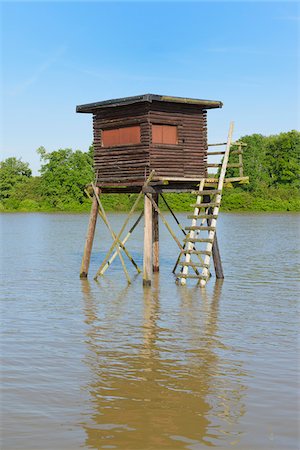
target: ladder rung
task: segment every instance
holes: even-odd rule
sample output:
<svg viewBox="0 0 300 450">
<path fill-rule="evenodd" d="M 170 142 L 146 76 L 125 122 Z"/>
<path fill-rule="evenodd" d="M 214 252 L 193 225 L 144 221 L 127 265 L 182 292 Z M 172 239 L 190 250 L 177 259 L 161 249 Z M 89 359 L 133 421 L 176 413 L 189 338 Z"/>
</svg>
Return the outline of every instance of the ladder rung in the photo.
<svg viewBox="0 0 300 450">
<path fill-rule="evenodd" d="M 209 163 L 208 162 L 207 167 L 212 168 L 217 168 L 222 166 L 222 163 Z"/>
<path fill-rule="evenodd" d="M 217 215 L 209 214 L 201 214 L 197 215 L 188 215 L 187 218 L 190 219 L 217 219 L 218 216 Z"/>
<path fill-rule="evenodd" d="M 197 275 L 193 275 L 177 273 L 178 274 L 175 274 L 177 278 L 178 279 L 183 278 L 200 279 L 209 279 L 210 276 L 208 275 L 203 275 L 201 274 Z"/>
<path fill-rule="evenodd" d="M 208 156 L 213 155 L 224 155 L 225 153 L 225 151 L 211 151 L 213 152 L 208 152 L 207 154 Z"/>
<path fill-rule="evenodd" d="M 243 150 L 232 150 L 234 151 L 230 151 L 230 154 L 243 154 Z"/>
<path fill-rule="evenodd" d="M 225 151 L 211 151 L 213 152 L 208 152 L 207 154 L 208 156 L 213 155 L 224 155 L 225 153 Z M 229 154 L 241 154 L 244 152 L 241 150 L 234 150 L 229 152 L 231 153 Z"/>
<path fill-rule="evenodd" d="M 203 268 L 207 268 L 207 269 L 209 268 L 209 264 L 199 263 L 187 262 L 183 261 L 185 262 L 179 262 L 179 265 L 184 266 L 194 267 Z"/>
<path fill-rule="evenodd" d="M 218 143 L 208 144 L 208 147 L 215 146 L 220 146 L 227 145 L 227 142 L 223 143 Z"/>
<path fill-rule="evenodd" d="M 220 203 L 219 202 L 215 203 L 217 202 L 211 202 L 207 203 L 199 203 L 191 204 L 190 206 L 195 208 L 195 207 L 199 208 L 204 207 L 211 207 L 220 206 Z"/>
<path fill-rule="evenodd" d="M 238 168 L 243 166 L 243 164 L 239 163 L 229 163 L 228 165 L 227 163 L 227 168 Z M 209 163 L 208 162 L 207 167 L 212 168 L 217 168 L 222 166 L 222 163 Z"/>
<path fill-rule="evenodd" d="M 232 164 L 227 164 L 227 168 L 238 168 L 243 167 L 243 164 L 239 163 L 230 163 Z"/>
<path fill-rule="evenodd" d="M 212 252 L 211 251 L 203 250 L 189 250 L 185 249 L 181 251 L 181 253 L 186 254 L 201 254 L 211 256 Z"/>
<path fill-rule="evenodd" d="M 190 192 L 193 194 L 199 195 L 203 196 L 201 195 L 206 195 L 221 194 L 221 190 L 208 189 L 206 190 L 198 191 L 194 190 Z"/>
<path fill-rule="evenodd" d="M 185 227 L 185 230 L 192 230 L 213 231 L 217 228 L 216 227 L 208 226 L 202 226 L 198 225 L 200 226 L 191 226 Z"/>
<path fill-rule="evenodd" d="M 191 242 L 193 243 L 198 242 L 213 243 L 213 239 L 209 238 L 187 238 L 183 240 L 185 241 L 183 242 Z"/>
</svg>

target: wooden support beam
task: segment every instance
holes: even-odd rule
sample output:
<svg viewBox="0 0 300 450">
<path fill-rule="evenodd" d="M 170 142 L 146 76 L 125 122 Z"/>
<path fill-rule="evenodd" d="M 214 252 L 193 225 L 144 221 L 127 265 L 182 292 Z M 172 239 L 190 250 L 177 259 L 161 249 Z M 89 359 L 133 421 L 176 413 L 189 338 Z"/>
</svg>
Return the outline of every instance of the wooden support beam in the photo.
<svg viewBox="0 0 300 450">
<path fill-rule="evenodd" d="M 112 236 L 112 238 L 117 240 L 117 243 L 116 250 L 120 259 L 122 266 L 128 282 L 130 285 L 131 281 L 131 280 L 128 272 L 122 255 L 121 250 L 122 243 L 121 243 L 119 238 L 116 238 L 116 236 L 108 220 L 104 209 L 97 192 L 97 187 L 92 184 L 92 185 L 97 202 L 101 212 L 102 217 L 104 222 L 107 226 Z M 123 249 L 131 261 L 132 261 L 136 268 L 138 267 L 126 250 L 126 249 L 123 245 Z"/>
<path fill-rule="evenodd" d="M 150 286 L 152 278 L 152 235 L 153 231 L 152 218 L 152 211 L 151 194 L 145 194 L 144 197 L 144 244 L 143 267 L 143 286 Z"/>
<path fill-rule="evenodd" d="M 224 279 L 224 275 L 221 258 L 219 250 L 218 240 L 217 238 L 217 234 L 215 234 L 214 243 L 213 242 L 212 253 L 213 261 L 214 265 L 215 273 L 217 279 Z"/>
<path fill-rule="evenodd" d="M 152 207 L 152 211 L 153 231 L 153 272 L 159 272 L 159 216 L 157 211 Z M 159 194 L 153 194 L 153 198 L 157 205 L 158 205 L 159 201 Z"/>
<path fill-rule="evenodd" d="M 81 265 L 80 274 L 80 278 L 87 278 L 88 274 L 89 267 L 94 237 L 97 220 L 98 212 L 98 205 L 96 196 L 94 195 L 92 203 L 87 233 L 86 241 Z M 97 195 L 99 195 L 100 190 L 97 188 Z"/>
<path fill-rule="evenodd" d="M 141 190 L 134 203 L 128 215 L 119 232 L 109 250 L 104 260 L 98 270 L 94 279 L 97 280 L 97 277 L 102 274 L 103 269 L 108 261 L 116 245 L 120 242 L 120 238 L 127 225 L 137 206 L 139 202 L 143 195 L 143 191 Z M 150 182 L 153 177 L 155 173 L 154 169 L 145 182 L 144 185 L 145 187 Z"/>
<path fill-rule="evenodd" d="M 243 155 L 242 157 L 243 152 L 241 143 L 239 143 L 239 157 L 238 155 L 239 159 L 239 177 L 243 177 L 244 176 L 243 171 Z"/>
<path fill-rule="evenodd" d="M 143 216 L 144 212 L 142 211 L 138 218 L 128 232 L 124 239 L 122 240 L 121 245 L 123 245 L 124 246 L 127 241 L 130 237 L 136 227 L 139 223 L 141 219 Z M 102 270 L 101 275 L 105 274 L 104 273 L 109 267 L 112 263 L 118 254 L 116 250 L 113 255 L 110 258 L 105 265 Z M 138 273 L 142 272 L 141 271 L 138 266 L 136 266 Z"/>
<path fill-rule="evenodd" d="M 212 254 L 215 272 L 216 278 L 219 279 L 224 279 L 224 275 L 221 258 L 219 248 L 217 236 L 217 232 L 215 232 L 215 235 L 212 248 Z M 212 221 L 213 220 L 209 217 L 208 216 L 207 222 L 208 226 L 210 226 Z M 211 216 L 213 212 L 213 211 L 212 207 L 208 211 Z"/>
</svg>

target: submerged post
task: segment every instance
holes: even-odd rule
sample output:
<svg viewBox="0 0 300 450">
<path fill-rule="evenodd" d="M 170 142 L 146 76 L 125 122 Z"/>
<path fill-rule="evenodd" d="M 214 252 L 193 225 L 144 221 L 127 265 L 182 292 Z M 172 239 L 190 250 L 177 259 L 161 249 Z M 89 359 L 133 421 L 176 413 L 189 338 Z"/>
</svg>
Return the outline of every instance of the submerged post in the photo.
<svg viewBox="0 0 300 450">
<path fill-rule="evenodd" d="M 150 286 L 152 277 L 152 241 L 153 232 L 152 217 L 152 204 L 150 198 L 151 194 L 148 194 L 149 198 L 146 193 L 144 196 L 144 246 L 143 269 L 143 286 Z"/>
<path fill-rule="evenodd" d="M 91 210 L 88 227 L 86 241 L 85 245 L 84 250 L 80 272 L 80 278 L 87 278 L 91 255 L 96 225 L 97 221 L 98 209 L 98 205 L 96 195 L 94 195 Z M 98 187 L 95 187 L 98 196 L 100 191 Z"/>
<path fill-rule="evenodd" d="M 218 243 L 217 236 L 216 234 L 215 237 L 212 249 L 212 254 L 215 272 L 216 278 L 219 279 L 224 279 L 224 275 L 221 258 L 220 255 Z"/>
<path fill-rule="evenodd" d="M 152 207 L 153 232 L 153 272 L 159 272 L 159 215 L 157 211 Z M 153 199 L 158 206 L 159 197 L 159 194 L 153 194 Z"/>
<path fill-rule="evenodd" d="M 216 278 L 219 279 L 224 279 L 224 275 L 221 258 L 219 248 L 217 236 L 216 232 L 212 248 L 212 254 L 215 272 Z M 211 219 L 208 219 L 207 222 L 208 226 L 212 225 L 211 224 Z M 211 207 L 209 210 L 209 214 L 213 214 L 213 210 Z"/>
</svg>

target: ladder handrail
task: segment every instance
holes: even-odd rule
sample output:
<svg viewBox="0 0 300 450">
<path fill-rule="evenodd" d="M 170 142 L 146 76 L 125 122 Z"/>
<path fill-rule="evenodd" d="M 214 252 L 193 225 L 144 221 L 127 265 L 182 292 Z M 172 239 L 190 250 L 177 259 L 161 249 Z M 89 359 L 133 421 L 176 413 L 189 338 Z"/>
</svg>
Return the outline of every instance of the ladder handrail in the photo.
<svg viewBox="0 0 300 450">
<path fill-rule="evenodd" d="M 201 227 L 197 226 L 198 217 L 201 207 L 205 207 L 205 203 L 201 203 L 203 194 L 208 191 L 204 190 L 206 179 L 204 178 L 200 180 L 199 191 L 194 193 L 198 195 L 197 196 L 191 227 L 187 227 L 190 231 L 188 236 L 185 254 L 185 261 L 181 273 L 178 277 L 182 285 L 186 284 L 186 279 L 192 277 L 188 275 L 188 269 L 191 264 L 192 266 L 191 255 L 193 253 L 192 248 L 195 233 L 202 228 L 203 231 L 208 231 L 208 238 L 203 242 L 207 242 L 205 251 L 201 251 L 197 252 L 204 255 L 202 267 L 202 272 L 200 276 L 198 276 L 200 286 L 205 286 L 209 276 L 209 268 L 213 245 L 216 234 L 216 225 L 220 207 L 222 196 L 222 192 L 224 184 L 231 146 L 232 144 L 232 138 L 234 123 L 231 121 L 229 128 L 228 136 L 225 150 L 217 185 L 217 190 L 214 191 L 215 197 L 213 202 L 215 205 L 212 211 L 213 218 L 211 219 L 208 227 Z"/>
</svg>

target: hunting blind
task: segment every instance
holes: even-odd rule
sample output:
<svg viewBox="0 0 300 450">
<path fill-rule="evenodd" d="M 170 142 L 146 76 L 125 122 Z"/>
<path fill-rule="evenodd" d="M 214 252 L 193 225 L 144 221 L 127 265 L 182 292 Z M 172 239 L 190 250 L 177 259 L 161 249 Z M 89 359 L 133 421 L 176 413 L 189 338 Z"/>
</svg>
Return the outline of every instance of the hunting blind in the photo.
<svg viewBox="0 0 300 450">
<path fill-rule="evenodd" d="M 87 277 L 97 217 L 98 212 L 111 233 L 113 243 L 96 276 L 102 275 L 116 257 L 120 257 L 128 282 L 130 277 L 122 254 L 127 256 L 138 272 L 141 271 L 125 246 L 125 244 L 142 217 L 142 213 L 123 239 L 122 236 L 140 200 L 144 197 L 144 248 L 143 281 L 145 286 L 151 284 L 152 271 L 159 271 L 159 215 L 178 245 L 180 252 L 173 270 L 174 274 L 179 264 L 182 270 L 175 275 L 181 284 L 185 284 L 187 278 L 196 278 L 203 287 L 210 276 L 209 268 L 212 255 L 214 261 L 216 276 L 222 279 L 223 273 L 216 235 L 216 223 L 220 206 L 223 186 L 225 182 L 246 181 L 242 170 L 242 143 L 238 142 L 233 153 L 239 154 L 239 163 L 228 165 L 229 154 L 232 144 L 233 123 L 231 124 L 227 142 L 213 145 L 226 145 L 225 150 L 208 152 L 210 146 L 207 142 L 207 109 L 222 108 L 221 101 L 204 100 L 146 94 L 144 95 L 104 101 L 77 106 L 76 111 L 80 113 L 92 113 L 93 119 L 95 180 L 92 185 L 93 202 L 80 275 Z M 106 193 L 138 193 L 137 198 L 122 228 L 117 234 L 112 230 L 101 201 L 101 195 Z M 165 192 L 189 192 L 195 195 L 195 202 L 191 205 L 194 213 L 187 218 L 192 219 L 191 226 L 183 228 L 168 204 L 164 196 Z M 159 197 L 165 203 L 184 235 L 184 240 L 181 244 L 159 207 Z M 229 179 L 225 178 L 227 166 L 239 168 L 239 176 Z M 209 155 L 222 155 L 222 162 L 209 164 L 207 159 Z M 218 173 L 212 176 L 208 174 L 209 167 L 219 169 Z M 206 232 L 207 237 L 202 237 L 202 232 Z M 193 276 L 188 272 L 194 270 Z"/>
</svg>

